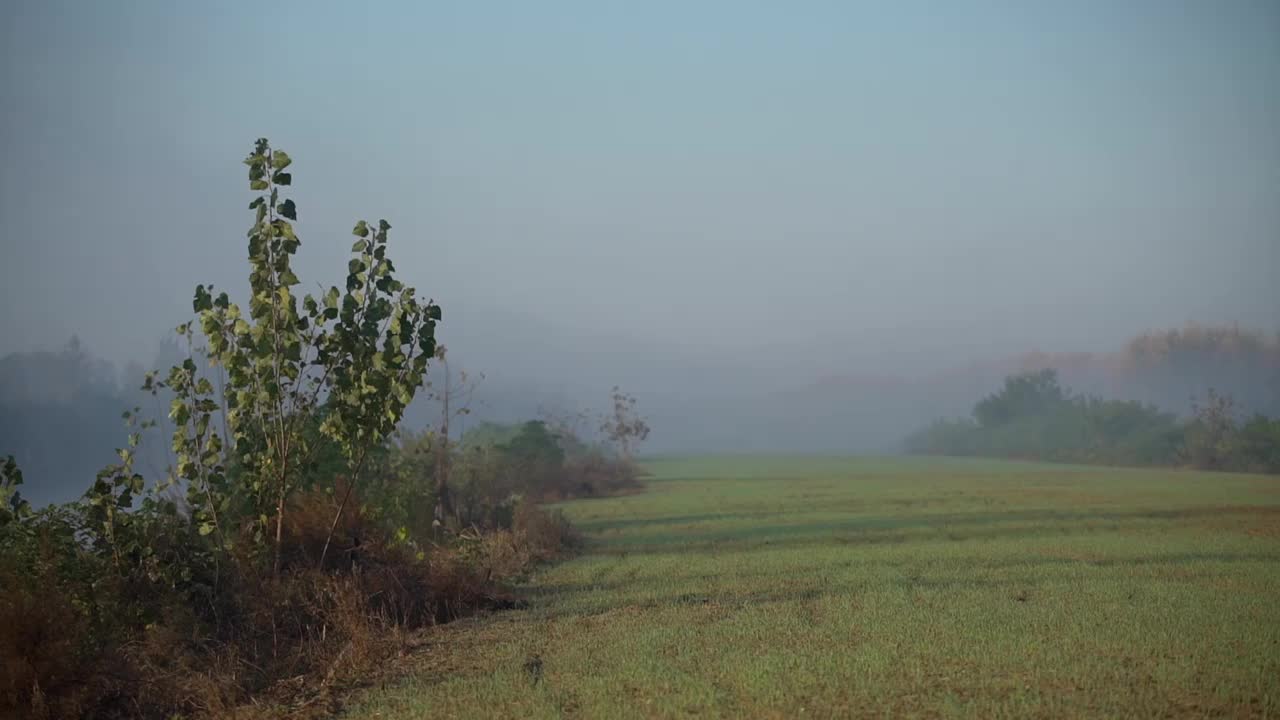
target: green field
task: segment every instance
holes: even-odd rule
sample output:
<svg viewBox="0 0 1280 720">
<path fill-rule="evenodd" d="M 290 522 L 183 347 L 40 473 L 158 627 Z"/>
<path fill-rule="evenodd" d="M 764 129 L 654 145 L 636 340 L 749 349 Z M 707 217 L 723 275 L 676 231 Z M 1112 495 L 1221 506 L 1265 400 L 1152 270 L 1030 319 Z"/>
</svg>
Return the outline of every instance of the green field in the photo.
<svg viewBox="0 0 1280 720">
<path fill-rule="evenodd" d="M 1280 717 L 1280 478 L 958 460 L 737 457 L 655 461 L 646 493 L 564 506 L 589 541 L 582 555 L 541 572 L 524 590 L 531 608 L 464 620 L 429 631 L 424 648 L 406 658 L 408 678 L 354 698 L 347 711 L 352 718 L 539 717 Z"/>
</svg>

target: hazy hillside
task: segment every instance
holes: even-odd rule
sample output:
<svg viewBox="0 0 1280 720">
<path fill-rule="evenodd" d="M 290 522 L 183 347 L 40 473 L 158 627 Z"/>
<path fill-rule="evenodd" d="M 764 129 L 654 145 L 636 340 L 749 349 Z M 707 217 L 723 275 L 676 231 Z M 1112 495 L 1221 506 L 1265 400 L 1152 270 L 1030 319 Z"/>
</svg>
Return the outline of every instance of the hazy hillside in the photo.
<svg viewBox="0 0 1280 720">
<path fill-rule="evenodd" d="M 1078 391 L 1109 398 L 1142 400 L 1182 414 L 1211 387 L 1234 396 L 1242 412 L 1280 413 L 1280 347 L 1273 336 L 1230 328 L 1189 328 L 1142 335 L 1111 352 L 1057 353 L 1029 352 L 935 369 L 948 358 L 902 347 L 872 346 L 859 353 L 856 345 L 832 343 L 829 355 L 778 348 L 754 354 L 716 354 L 577 333 L 518 314 L 463 308 L 448 315 L 449 331 L 442 333 L 454 371 L 466 370 L 477 383 L 471 402 L 472 413 L 453 422 L 454 434 L 483 421 L 515 422 L 545 414 L 597 413 L 606 407 L 609 389 L 616 383 L 637 396 L 653 430 L 644 449 L 651 453 L 745 452 L 887 453 L 899 451 L 903 437 L 938 417 L 964 416 L 1009 373 L 1047 367 L 1058 368 L 1062 383 Z M 17 454 L 28 472 L 30 497 L 39 501 L 74 498 L 125 438 L 120 412 L 138 403 L 153 417 L 164 408 L 135 390 L 143 368 L 137 362 L 121 372 L 74 343 L 60 351 L 13 354 L 0 361 L 0 450 Z M 403 425 L 415 429 L 432 427 L 440 418 L 436 401 L 426 392 L 411 405 Z M 167 438 L 153 431 L 144 447 L 145 470 L 159 473 L 164 466 Z M 166 366 L 180 354 L 174 344 L 162 343 L 149 365 Z M 841 363 L 855 369 L 845 373 L 826 372 L 824 368 Z M 441 368 L 435 364 L 427 375 L 439 387 Z"/>
<path fill-rule="evenodd" d="M 614 340 L 609 352 L 591 350 L 592 339 L 562 332 L 541 343 L 530 333 L 531 361 L 501 340 L 491 337 L 484 352 L 458 352 L 471 368 L 482 368 L 488 376 L 477 392 L 476 417 L 508 421 L 544 409 L 573 411 L 600 407 L 609 386 L 618 382 L 639 395 L 654 428 L 647 449 L 661 453 L 716 451 L 820 452 L 895 452 L 904 436 L 934 418 L 967 415 L 975 402 L 995 389 L 1009 373 L 1055 366 L 1064 384 L 1080 392 L 1108 398 L 1140 400 L 1179 413 L 1189 412 L 1193 398 L 1203 398 L 1209 387 L 1234 396 L 1242 412 L 1280 412 L 1280 346 L 1263 332 L 1194 327 L 1141 335 L 1115 351 L 1067 353 L 1026 352 L 945 367 L 947 356 L 882 347 L 826 355 L 796 352 L 720 360 L 651 349 Z M 828 374 L 820 380 L 805 380 L 841 359 L 850 366 L 883 368 Z M 424 398 L 411 417 L 427 423 L 435 414 Z"/>
</svg>

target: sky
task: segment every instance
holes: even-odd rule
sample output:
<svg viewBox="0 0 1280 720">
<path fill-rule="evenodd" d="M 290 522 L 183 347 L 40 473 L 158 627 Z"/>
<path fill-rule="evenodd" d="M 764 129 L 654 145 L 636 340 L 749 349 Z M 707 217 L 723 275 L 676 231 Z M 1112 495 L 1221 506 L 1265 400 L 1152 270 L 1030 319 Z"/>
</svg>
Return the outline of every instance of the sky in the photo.
<svg viewBox="0 0 1280 720">
<path fill-rule="evenodd" d="M 538 352 L 538 337 L 598 338 L 601 345 L 776 370 L 798 361 L 814 377 L 858 361 L 951 363 L 1000 351 L 1109 349 L 1139 331 L 1196 321 L 1280 329 L 1280 3 L 1270 0 L 1094 2 L 370 2 L 84 2 L 9 0 L 0 7 L 3 165 L 0 169 L 0 353 L 61 346 L 73 334 L 111 361 L 149 360 L 162 331 L 186 319 L 196 283 L 243 289 L 250 194 L 240 161 L 260 135 L 292 155 L 303 281 L 340 282 L 355 220 L 385 217 L 393 224 L 391 252 L 404 279 L 444 305 L 446 345 L 533 338 L 507 348 L 514 364 Z"/>
</svg>

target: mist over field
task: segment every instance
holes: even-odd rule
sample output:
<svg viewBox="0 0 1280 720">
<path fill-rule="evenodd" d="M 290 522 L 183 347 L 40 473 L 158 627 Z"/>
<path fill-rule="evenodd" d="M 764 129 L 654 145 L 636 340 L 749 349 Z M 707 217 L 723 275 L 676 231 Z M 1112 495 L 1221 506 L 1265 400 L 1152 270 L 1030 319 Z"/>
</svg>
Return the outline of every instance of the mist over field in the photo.
<svg viewBox="0 0 1280 720">
<path fill-rule="evenodd" d="M 614 384 L 638 395 L 654 429 L 647 451 L 894 452 L 907 432 L 932 418 L 964 414 L 1008 372 L 1040 363 L 1026 353 L 1093 353 L 1061 372 L 1068 385 L 1186 412 L 1192 395 L 1235 381 L 1238 400 L 1276 411 L 1276 374 L 1255 373 L 1242 384 L 1232 367 L 1210 364 L 1149 387 L 1110 362 L 1136 334 L 1195 323 L 1244 327 L 1271 336 L 1280 324 L 1280 41 L 1280 14 L 1272 3 L 1061 4 L 1034 12 L 1007 4 L 815 6 L 793 12 L 715 3 L 682 10 L 664 2 L 629 9 L 593 3 L 492 7 L 392 3 L 366 8 L 284 3 L 252 8 L 260 23 L 247 27 L 229 7 L 19 1 L 4 7 L 4 163 L 0 196 L 5 261 L 0 267 L 0 398 L 7 406 L 67 402 L 104 383 L 131 389 L 157 361 L 168 329 L 185 319 L 197 282 L 243 291 L 242 147 L 248 137 L 277 137 L 298 158 L 302 270 L 318 282 L 334 282 L 353 217 L 379 214 L 393 221 L 399 271 L 445 308 L 439 335 L 459 367 L 484 376 L 472 419 L 516 420 L 541 411 L 599 410 Z M 74 334 L 89 357 L 114 364 L 70 377 L 23 353 L 60 350 Z M 106 431 L 67 450 L 111 457 Z M 406 422 L 424 426 L 434 412 L 420 399 Z M 270 41 L 271 62 L 254 50 Z"/>
</svg>

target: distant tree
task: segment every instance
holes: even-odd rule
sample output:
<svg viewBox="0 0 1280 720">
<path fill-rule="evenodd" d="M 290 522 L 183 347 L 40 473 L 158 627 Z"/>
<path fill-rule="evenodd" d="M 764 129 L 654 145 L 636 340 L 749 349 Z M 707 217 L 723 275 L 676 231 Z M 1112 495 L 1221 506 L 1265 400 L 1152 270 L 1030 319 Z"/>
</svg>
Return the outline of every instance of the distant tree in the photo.
<svg viewBox="0 0 1280 720">
<path fill-rule="evenodd" d="M 637 413 L 635 396 L 622 392 L 618 386 L 614 386 L 611 393 L 612 413 L 603 420 L 601 430 L 618 448 L 623 459 L 630 462 L 633 458 L 634 448 L 646 439 L 650 431 L 648 424 Z"/>
<path fill-rule="evenodd" d="M 1236 428 L 1234 401 L 1230 395 L 1220 395 L 1211 388 L 1204 403 L 1193 402 L 1193 417 L 1185 433 L 1184 450 L 1186 461 L 1194 467 L 1209 470 L 1229 470 L 1233 453 L 1232 443 Z"/>
<path fill-rule="evenodd" d="M 1120 355 L 1121 372 L 1126 383 L 1150 400 L 1171 409 L 1185 411 L 1189 394 L 1206 387 L 1215 387 L 1221 394 L 1233 396 L 1240 411 L 1280 415 L 1280 333 L 1273 334 L 1231 326 L 1204 326 L 1191 324 L 1179 329 L 1145 333 L 1132 339 Z"/>
<path fill-rule="evenodd" d="M 590 425 L 590 413 L 586 411 L 570 412 L 540 407 L 538 413 L 539 417 L 556 437 L 560 446 L 568 456 L 575 457 L 586 453 L 592 448 L 584 438 L 584 429 Z"/>
<path fill-rule="evenodd" d="M 1240 426 L 1234 446 L 1240 460 L 1242 469 L 1252 472 L 1280 473 L 1280 419 L 1274 419 L 1258 414 Z"/>
<path fill-rule="evenodd" d="M 479 447 L 492 447 L 506 442 L 513 438 L 519 431 L 519 426 L 515 425 L 488 421 L 478 423 L 467 431 L 459 441 L 464 450 Z"/>
<path fill-rule="evenodd" d="M 552 466 L 557 465 L 564 460 L 564 451 L 560 448 L 555 436 L 548 428 L 545 422 L 540 420 L 533 420 L 521 424 L 517 433 L 511 438 L 498 446 L 499 450 L 516 465 L 520 467 L 542 464 Z"/>
<path fill-rule="evenodd" d="M 1002 390 L 985 398 L 975 406 L 973 413 L 978 422 L 985 427 L 994 427 L 1008 423 L 1018 418 L 1045 414 L 1065 401 L 1068 397 L 1058 382 L 1057 371 L 1052 368 L 1006 377 Z"/>
<path fill-rule="evenodd" d="M 907 438 L 906 450 L 924 454 L 973 455 L 1072 462 L 1132 464 L 1166 464 L 1174 462 L 1182 440 L 1182 430 L 1175 415 L 1141 403 L 1078 395 L 1060 387 L 1049 372 L 1008 377 L 1002 390 L 978 403 L 973 414 L 979 420 L 938 421 Z"/>
<path fill-rule="evenodd" d="M 529 421 L 520 425 L 517 434 L 506 442 L 495 447 L 511 477 L 511 485 L 526 491 L 544 488 L 554 483 L 565 459 L 565 454 L 556 437 L 547 427 L 544 421 Z"/>
<path fill-rule="evenodd" d="M 466 370 L 460 371 L 455 379 L 448 361 L 446 347 L 442 345 L 437 348 L 436 359 L 443 371 L 443 378 L 439 387 L 432 386 L 432 394 L 440 402 L 441 414 L 438 429 L 438 446 L 434 453 L 436 463 L 435 474 L 435 495 L 436 499 L 435 520 L 442 525 L 455 516 L 449 482 L 451 459 L 451 449 L 450 422 L 471 413 L 471 402 L 476 388 L 484 378 L 483 373 L 474 381 L 469 380 Z"/>
</svg>

